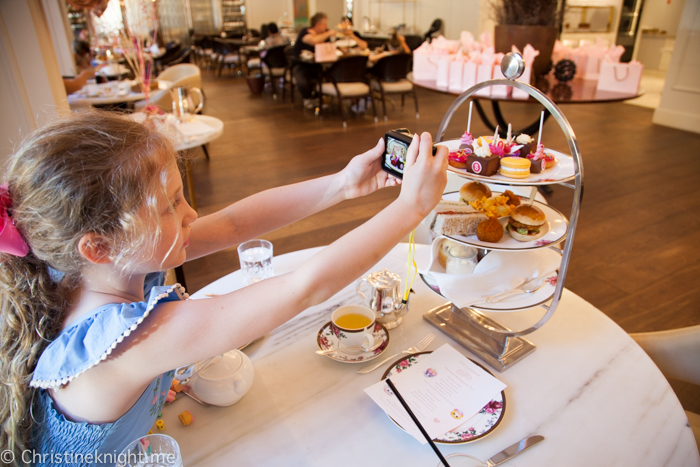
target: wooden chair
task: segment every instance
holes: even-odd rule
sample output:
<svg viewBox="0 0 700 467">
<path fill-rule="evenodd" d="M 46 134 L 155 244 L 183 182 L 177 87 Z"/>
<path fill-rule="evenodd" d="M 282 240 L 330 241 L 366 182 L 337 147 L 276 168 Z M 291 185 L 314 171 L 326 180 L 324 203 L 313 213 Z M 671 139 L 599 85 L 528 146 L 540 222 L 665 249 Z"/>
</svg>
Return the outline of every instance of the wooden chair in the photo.
<svg viewBox="0 0 700 467">
<path fill-rule="evenodd" d="M 295 65 L 294 46 L 290 45 L 286 45 L 284 49 L 284 53 L 287 60 L 287 66 L 285 72 L 285 81 L 289 84 L 291 100 L 292 104 L 294 104 L 294 92 L 295 82 L 293 73 L 293 69 Z M 284 93 L 283 98 L 284 100 Z"/>
<path fill-rule="evenodd" d="M 282 98 L 285 99 L 285 95 L 287 80 L 287 72 L 288 61 L 285 53 L 286 45 L 279 45 L 266 50 L 262 59 L 262 65 L 261 69 L 266 80 L 271 84 L 274 99 L 277 99 L 277 92 L 279 80 L 282 80 L 283 87 L 282 90 Z"/>
<path fill-rule="evenodd" d="M 394 54 L 382 58 L 371 68 L 370 72 L 373 77 L 372 84 L 373 89 L 379 93 L 381 98 L 385 122 L 387 119 L 385 96 L 388 94 L 401 94 L 401 106 L 403 110 L 405 99 L 405 95 L 409 95 L 413 97 L 415 103 L 416 119 L 419 118 L 418 100 L 413 83 L 406 79 L 412 56 L 409 54 Z"/>
<path fill-rule="evenodd" d="M 328 70 L 324 74 L 324 80 L 321 81 L 319 88 L 319 115 L 321 115 L 323 106 L 323 95 L 333 96 L 337 98 L 343 123 L 343 128 L 347 126 L 342 100 L 345 99 L 351 99 L 356 106 L 361 98 L 365 99 L 369 98 L 374 115 L 374 121 L 377 122 L 376 107 L 373 100 L 371 90 L 366 77 L 366 66 L 368 57 L 360 55 L 340 59 Z"/>
<path fill-rule="evenodd" d="M 672 379 L 700 386 L 700 325 L 672 330 L 629 334 L 651 358 L 667 379 Z M 699 448 L 700 450 L 700 415 L 693 412 L 685 411 Z"/>
<path fill-rule="evenodd" d="M 241 61 L 238 48 L 220 39 L 217 38 L 213 40 L 213 50 L 212 59 L 215 63 L 217 68 L 216 72 L 220 77 L 223 68 L 228 67 L 234 69 L 241 66 Z M 239 75 L 241 72 L 239 68 Z"/>
</svg>

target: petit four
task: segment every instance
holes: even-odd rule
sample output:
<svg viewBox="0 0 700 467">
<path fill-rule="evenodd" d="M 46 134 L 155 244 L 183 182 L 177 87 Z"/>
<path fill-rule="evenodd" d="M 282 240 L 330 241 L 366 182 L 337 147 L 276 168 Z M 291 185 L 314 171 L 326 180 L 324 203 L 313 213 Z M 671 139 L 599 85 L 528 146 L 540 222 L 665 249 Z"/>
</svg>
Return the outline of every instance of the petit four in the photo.
<svg viewBox="0 0 700 467">
<path fill-rule="evenodd" d="M 500 174 L 506 177 L 519 179 L 529 177 L 531 164 L 530 159 L 515 157 L 505 157 L 501 159 Z"/>
</svg>

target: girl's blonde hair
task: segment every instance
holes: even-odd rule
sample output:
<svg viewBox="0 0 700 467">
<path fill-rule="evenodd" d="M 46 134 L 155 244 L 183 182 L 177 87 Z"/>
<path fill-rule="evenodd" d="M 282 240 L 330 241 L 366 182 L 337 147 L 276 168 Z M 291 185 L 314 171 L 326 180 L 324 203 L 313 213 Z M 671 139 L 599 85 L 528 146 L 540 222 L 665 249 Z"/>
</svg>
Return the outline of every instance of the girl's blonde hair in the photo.
<svg viewBox="0 0 700 467">
<path fill-rule="evenodd" d="M 0 252 L 0 449 L 13 449 L 18 466 L 23 450 L 31 448 L 32 410 L 36 393 L 29 385 L 37 360 L 48 343 L 58 334 L 68 307 L 70 292 L 81 284 L 81 271 L 86 261 L 78 251 L 78 242 L 86 233 L 97 233 L 104 242 L 112 260 L 127 272 L 131 263 L 152 253 L 159 236 L 157 225 L 157 195 L 165 190 L 169 165 L 175 163 L 175 152 L 167 139 L 155 131 L 118 114 L 97 111 L 72 115 L 50 124 L 29 135 L 17 153 L 12 156 L 6 178 L 12 199 L 12 217 L 19 231 L 30 246 L 30 253 L 24 259 Z M 64 278 L 58 280 L 51 269 L 60 272 Z"/>
</svg>

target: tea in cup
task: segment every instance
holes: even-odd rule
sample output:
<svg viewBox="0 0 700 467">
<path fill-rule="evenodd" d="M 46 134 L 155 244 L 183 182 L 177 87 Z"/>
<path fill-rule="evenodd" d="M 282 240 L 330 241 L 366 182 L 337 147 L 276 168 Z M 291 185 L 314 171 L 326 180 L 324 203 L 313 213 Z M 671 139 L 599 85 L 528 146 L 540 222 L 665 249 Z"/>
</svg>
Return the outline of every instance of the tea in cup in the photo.
<svg viewBox="0 0 700 467">
<path fill-rule="evenodd" d="M 374 346 L 375 342 L 373 334 L 375 323 L 375 315 L 374 311 L 366 307 L 358 305 L 350 305 L 340 307 L 334 311 L 331 317 L 331 326 L 339 341 L 339 348 L 360 347 L 368 349 Z"/>
</svg>

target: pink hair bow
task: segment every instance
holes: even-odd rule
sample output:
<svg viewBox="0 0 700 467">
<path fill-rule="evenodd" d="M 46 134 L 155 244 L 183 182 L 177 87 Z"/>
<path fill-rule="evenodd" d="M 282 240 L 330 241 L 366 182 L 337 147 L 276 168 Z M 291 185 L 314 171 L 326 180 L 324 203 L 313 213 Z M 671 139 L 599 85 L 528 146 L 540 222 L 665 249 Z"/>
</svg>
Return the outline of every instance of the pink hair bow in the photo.
<svg viewBox="0 0 700 467">
<path fill-rule="evenodd" d="M 15 256 L 24 257 L 28 253 L 29 249 L 28 245 L 21 236 L 8 212 L 11 206 L 11 199 L 7 183 L 0 186 L 0 252 L 4 252 Z"/>
</svg>

